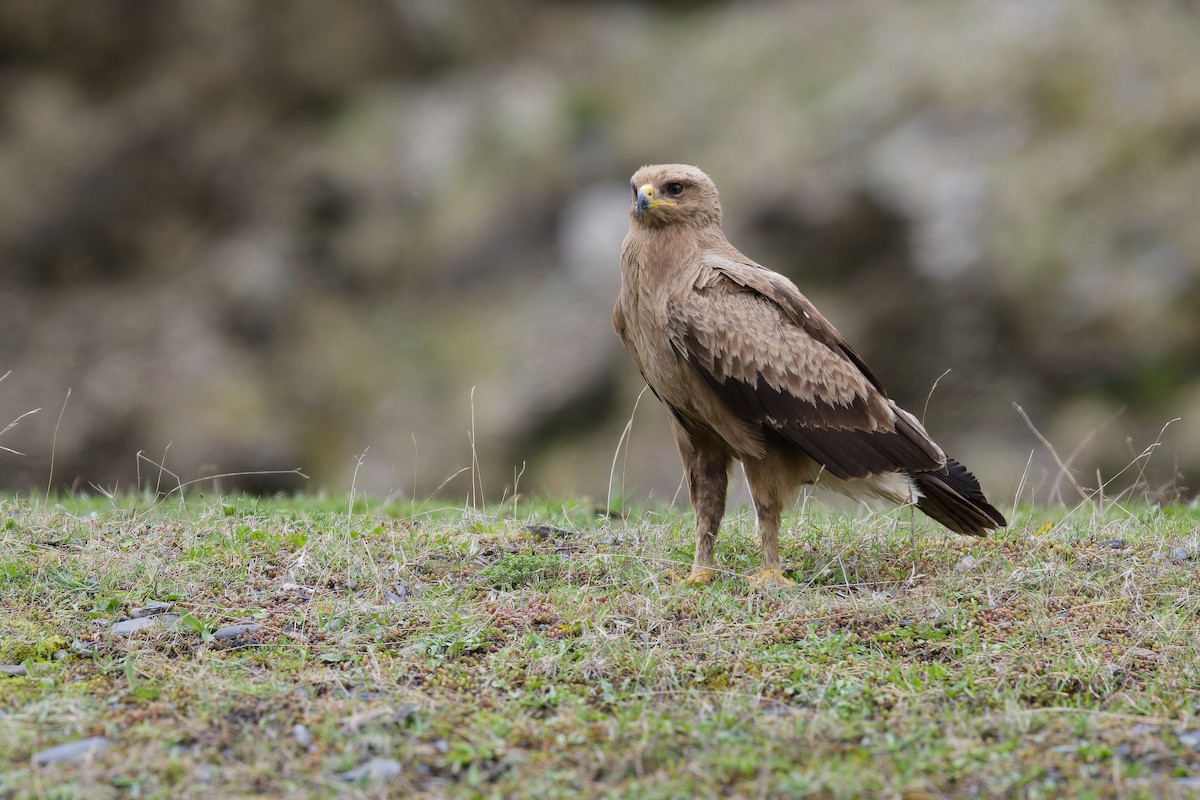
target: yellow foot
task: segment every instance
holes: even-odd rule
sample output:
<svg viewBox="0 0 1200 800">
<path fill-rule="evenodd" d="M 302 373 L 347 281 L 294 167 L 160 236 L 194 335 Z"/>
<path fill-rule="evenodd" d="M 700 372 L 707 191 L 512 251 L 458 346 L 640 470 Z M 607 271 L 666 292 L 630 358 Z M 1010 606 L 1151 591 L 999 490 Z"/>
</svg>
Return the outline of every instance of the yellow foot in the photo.
<svg viewBox="0 0 1200 800">
<path fill-rule="evenodd" d="M 684 581 L 685 585 L 694 586 L 706 585 L 712 582 L 716 577 L 716 572 L 712 569 L 708 568 L 698 569 L 693 568 L 692 572 Z"/>
<path fill-rule="evenodd" d="M 785 587 L 795 586 L 795 582 L 784 576 L 783 570 L 776 568 L 764 568 L 749 577 L 749 583 L 753 586 L 763 588 L 768 586 Z"/>
</svg>

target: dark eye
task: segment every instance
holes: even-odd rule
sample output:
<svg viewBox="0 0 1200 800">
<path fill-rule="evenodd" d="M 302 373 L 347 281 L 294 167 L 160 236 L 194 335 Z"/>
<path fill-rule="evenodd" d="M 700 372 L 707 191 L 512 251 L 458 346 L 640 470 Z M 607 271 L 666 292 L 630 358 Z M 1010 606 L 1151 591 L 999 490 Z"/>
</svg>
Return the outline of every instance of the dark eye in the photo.
<svg viewBox="0 0 1200 800">
<path fill-rule="evenodd" d="M 664 187 L 667 195 L 671 197 L 678 197 L 684 191 L 685 185 L 679 182 L 673 182 L 668 184 Z"/>
</svg>

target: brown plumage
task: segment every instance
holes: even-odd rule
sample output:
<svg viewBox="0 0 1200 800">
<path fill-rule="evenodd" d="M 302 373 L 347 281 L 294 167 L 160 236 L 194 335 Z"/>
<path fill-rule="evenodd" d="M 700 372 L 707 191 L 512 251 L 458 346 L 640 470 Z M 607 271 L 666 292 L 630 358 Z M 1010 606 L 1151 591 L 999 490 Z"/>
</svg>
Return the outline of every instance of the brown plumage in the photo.
<svg viewBox="0 0 1200 800">
<path fill-rule="evenodd" d="M 893 403 L 869 368 L 790 280 L 751 261 L 728 242 L 721 228 L 721 209 L 715 184 L 700 169 L 685 165 L 656 165 L 637 170 L 631 182 L 631 224 L 621 255 L 622 282 L 613 317 L 614 327 L 652 390 L 669 410 L 696 517 L 697 545 L 689 583 L 708 583 L 714 576 L 713 548 L 725 507 L 729 468 L 735 458 L 743 463 L 755 504 L 762 543 L 762 568 L 754 580 L 787 584 L 777 555 L 780 514 L 803 486 L 816 483 L 847 495 L 910 503 L 955 532 L 979 536 L 1007 522 L 988 502 L 973 474 L 941 451 L 916 418 Z"/>
</svg>

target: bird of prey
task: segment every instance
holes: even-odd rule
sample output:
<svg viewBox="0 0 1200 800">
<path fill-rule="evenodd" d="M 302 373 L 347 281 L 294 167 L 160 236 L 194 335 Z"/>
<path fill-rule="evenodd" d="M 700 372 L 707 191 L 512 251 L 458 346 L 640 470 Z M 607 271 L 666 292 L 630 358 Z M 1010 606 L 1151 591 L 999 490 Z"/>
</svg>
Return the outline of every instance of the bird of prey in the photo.
<svg viewBox="0 0 1200 800">
<path fill-rule="evenodd" d="M 953 532 L 981 536 L 1007 522 L 987 500 L 975 476 L 941 450 L 914 416 L 895 404 L 863 360 L 789 279 L 752 261 L 729 243 L 721 228 L 721 209 L 715 184 L 702 170 L 685 164 L 644 166 L 632 176 L 630 225 L 621 254 L 621 285 L 613 316 L 614 327 L 652 391 L 669 410 L 673 432 L 685 470 L 696 523 L 696 550 L 687 584 L 707 584 L 715 578 L 713 548 L 725 508 L 729 469 L 734 459 L 742 462 L 755 506 L 762 545 L 761 570 L 750 579 L 757 584 L 792 585 L 782 572 L 777 546 L 781 513 L 804 485 L 815 484 L 857 498 L 912 504 Z"/>
</svg>

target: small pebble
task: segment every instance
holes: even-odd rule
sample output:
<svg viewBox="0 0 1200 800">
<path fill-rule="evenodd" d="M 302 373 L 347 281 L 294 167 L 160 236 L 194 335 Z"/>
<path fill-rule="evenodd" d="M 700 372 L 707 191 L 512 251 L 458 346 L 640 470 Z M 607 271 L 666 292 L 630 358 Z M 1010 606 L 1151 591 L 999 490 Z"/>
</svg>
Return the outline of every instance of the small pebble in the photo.
<svg viewBox="0 0 1200 800">
<path fill-rule="evenodd" d="M 31 761 L 34 766 L 44 766 L 55 763 L 72 762 L 87 760 L 110 747 L 112 743 L 106 738 L 101 736 L 83 739 L 58 745 L 36 753 L 31 757 Z"/>
<path fill-rule="evenodd" d="M 0 665 L 0 675 L 3 675 L 11 677 L 22 677 L 27 675 L 26 667 L 22 665 Z"/>
<path fill-rule="evenodd" d="M 117 636 L 127 636 L 139 630 L 156 625 L 158 621 L 152 617 L 142 617 L 140 618 L 134 618 L 115 623 L 108 628 L 110 633 Z"/>
<path fill-rule="evenodd" d="M 164 614 L 172 608 L 172 604 L 167 602 L 159 601 L 155 601 L 131 610 L 130 615 L 134 618 L 141 618 Z"/>
<path fill-rule="evenodd" d="M 253 633 L 258 630 L 259 625 L 255 623 L 246 623 L 227 626 L 218 629 L 212 633 L 213 639 L 220 640 L 235 639 Z"/>
<path fill-rule="evenodd" d="M 546 524 L 525 525 L 525 530 L 531 534 L 538 540 L 545 540 L 551 538 L 566 538 L 574 536 L 574 532 Z"/>
<path fill-rule="evenodd" d="M 1190 559 L 1190 554 L 1187 548 L 1181 547 L 1174 547 L 1169 552 L 1169 559 L 1176 561 L 1186 561 Z"/>
<path fill-rule="evenodd" d="M 1186 747 L 1193 750 L 1200 750 L 1200 729 L 1180 729 L 1176 731 L 1176 735 L 1180 743 Z"/>
<path fill-rule="evenodd" d="M 305 725 L 301 724 L 294 724 L 292 731 L 293 737 L 300 747 L 306 750 L 312 748 L 313 740 L 311 734 Z"/>
<path fill-rule="evenodd" d="M 390 781 L 399 776 L 402 770 L 402 764 L 392 759 L 376 757 L 358 766 L 339 774 L 341 780 L 349 782 L 356 782 L 362 780 L 373 782 L 385 782 Z"/>
<path fill-rule="evenodd" d="M 1116 539 L 1109 539 L 1101 541 L 1097 543 L 1099 547 L 1113 549 L 1115 550 L 1124 549 L 1127 545 L 1124 539 L 1114 538 Z"/>
<path fill-rule="evenodd" d="M 978 559 L 971 555 L 966 555 L 960 559 L 953 570 L 955 574 L 961 574 L 972 570 L 978 562 Z"/>
</svg>

